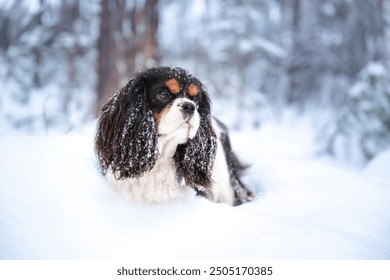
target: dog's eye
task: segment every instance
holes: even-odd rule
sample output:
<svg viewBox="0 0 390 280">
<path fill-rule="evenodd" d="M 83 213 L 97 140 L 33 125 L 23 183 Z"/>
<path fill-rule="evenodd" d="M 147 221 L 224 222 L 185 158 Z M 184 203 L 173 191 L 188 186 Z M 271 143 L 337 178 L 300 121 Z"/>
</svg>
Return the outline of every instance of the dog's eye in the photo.
<svg viewBox="0 0 390 280">
<path fill-rule="evenodd" d="M 157 98 L 161 101 L 168 101 L 170 99 L 170 95 L 167 91 L 164 91 L 160 92 L 157 96 Z"/>
</svg>

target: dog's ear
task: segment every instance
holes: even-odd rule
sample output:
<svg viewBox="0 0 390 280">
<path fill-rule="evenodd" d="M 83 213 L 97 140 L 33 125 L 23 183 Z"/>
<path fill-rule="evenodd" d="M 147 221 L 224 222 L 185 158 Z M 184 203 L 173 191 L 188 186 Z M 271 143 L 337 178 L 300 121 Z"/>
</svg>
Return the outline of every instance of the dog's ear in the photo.
<svg viewBox="0 0 390 280">
<path fill-rule="evenodd" d="M 216 153 L 217 139 L 211 123 L 210 106 L 210 101 L 206 92 L 204 92 L 199 106 L 200 124 L 199 128 L 194 138 L 184 144 L 178 145 L 176 152 L 174 156 L 178 178 L 180 180 L 184 179 L 186 184 L 193 188 L 200 193 L 206 193 L 211 188 L 213 183 L 212 176 L 212 171 Z"/>
<path fill-rule="evenodd" d="M 100 165 L 104 174 L 110 169 L 117 180 L 139 176 L 152 169 L 158 156 L 157 141 L 157 128 L 151 111 L 146 104 L 146 97 L 145 86 L 140 76 L 130 80 L 127 85 L 114 95 L 103 107 L 100 113 L 100 117 L 98 122 L 95 143 L 95 150 L 97 154 Z"/>
</svg>

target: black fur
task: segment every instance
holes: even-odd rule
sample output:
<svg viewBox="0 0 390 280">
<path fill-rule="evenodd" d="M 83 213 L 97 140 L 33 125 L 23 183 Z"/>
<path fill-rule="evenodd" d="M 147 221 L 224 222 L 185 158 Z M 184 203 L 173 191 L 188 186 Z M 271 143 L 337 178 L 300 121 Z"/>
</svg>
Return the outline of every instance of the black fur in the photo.
<svg viewBox="0 0 390 280">
<path fill-rule="evenodd" d="M 192 187 L 200 193 L 206 192 L 205 188 L 211 188 L 213 183 L 211 177 L 211 173 L 213 166 L 216 153 L 216 148 L 217 142 L 215 133 L 211 125 L 210 115 L 206 114 L 201 114 L 201 124 L 197 133 L 193 139 L 184 144 L 178 145 L 174 158 L 176 164 L 177 174 L 180 181 L 184 177 L 186 184 Z"/>
<path fill-rule="evenodd" d="M 153 119 L 152 113 L 145 102 L 145 84 L 139 76 L 130 80 L 127 85 L 114 95 L 102 108 L 98 124 L 95 142 L 95 149 L 104 175 L 110 167 L 117 180 L 140 176 L 144 173 L 152 169 L 158 157 L 156 125 Z"/>
</svg>

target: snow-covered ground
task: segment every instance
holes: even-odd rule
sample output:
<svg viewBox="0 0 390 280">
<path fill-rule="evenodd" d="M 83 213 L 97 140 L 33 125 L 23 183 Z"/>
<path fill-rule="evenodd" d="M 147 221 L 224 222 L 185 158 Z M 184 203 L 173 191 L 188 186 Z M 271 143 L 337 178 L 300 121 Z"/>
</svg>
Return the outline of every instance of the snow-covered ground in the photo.
<svg viewBox="0 0 390 280">
<path fill-rule="evenodd" d="M 257 193 L 256 201 L 236 207 L 212 203 L 200 197 L 159 205 L 144 205 L 130 203 L 108 187 L 98 172 L 93 151 L 93 128 L 81 134 L 72 134 L 53 136 L 0 136 L 0 259 L 114 259 L 118 258 L 151 259 L 384 259 L 390 259 L 390 176 L 388 170 L 390 163 L 390 152 L 380 155 L 363 170 L 355 169 L 335 161 L 317 157 L 311 138 L 310 126 L 304 121 L 282 121 L 265 123 L 259 131 L 243 131 L 232 134 L 233 147 L 246 162 L 251 164 L 245 180 Z"/>
</svg>

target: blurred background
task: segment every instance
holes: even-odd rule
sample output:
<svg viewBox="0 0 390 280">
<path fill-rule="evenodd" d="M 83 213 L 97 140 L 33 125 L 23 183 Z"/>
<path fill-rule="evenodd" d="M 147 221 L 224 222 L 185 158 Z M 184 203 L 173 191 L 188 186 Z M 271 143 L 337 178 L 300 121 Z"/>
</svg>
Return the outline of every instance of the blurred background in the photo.
<svg viewBox="0 0 390 280">
<path fill-rule="evenodd" d="M 233 130 L 259 129 L 265 121 L 282 116 L 287 109 L 308 116 L 315 123 L 319 145 L 324 152 L 336 155 L 340 153 L 358 155 L 359 160 L 366 161 L 390 146 L 390 75 L 389 71 L 390 45 L 390 0 L 135 0 L 131 1 L 117 0 L 84 1 L 68 0 L 0 0 L 0 135 L 65 133 L 94 120 L 100 107 L 109 97 L 123 86 L 134 73 L 148 67 L 158 65 L 180 66 L 187 69 L 204 81 L 212 97 L 214 113 Z"/>
</svg>

